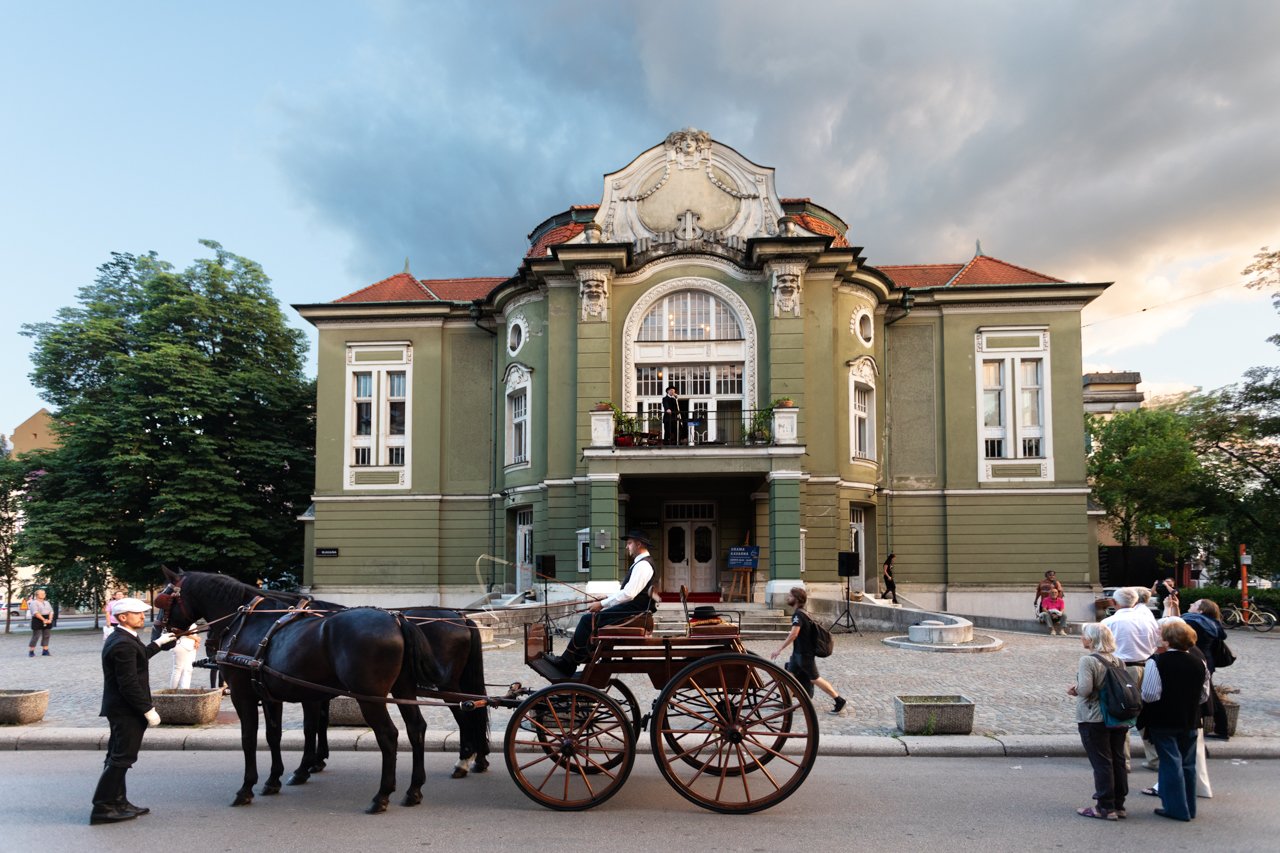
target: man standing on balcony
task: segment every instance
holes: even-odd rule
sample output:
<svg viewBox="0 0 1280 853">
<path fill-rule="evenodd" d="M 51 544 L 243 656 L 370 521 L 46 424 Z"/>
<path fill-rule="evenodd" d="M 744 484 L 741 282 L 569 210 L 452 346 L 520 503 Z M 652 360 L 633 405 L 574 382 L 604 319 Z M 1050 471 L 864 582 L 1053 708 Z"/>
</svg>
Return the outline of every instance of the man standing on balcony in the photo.
<svg viewBox="0 0 1280 853">
<path fill-rule="evenodd" d="M 662 398 L 663 414 L 663 445 L 674 445 L 678 444 L 679 423 L 682 417 L 679 405 L 679 400 L 675 386 L 671 385 L 666 388 L 666 395 Z"/>
</svg>

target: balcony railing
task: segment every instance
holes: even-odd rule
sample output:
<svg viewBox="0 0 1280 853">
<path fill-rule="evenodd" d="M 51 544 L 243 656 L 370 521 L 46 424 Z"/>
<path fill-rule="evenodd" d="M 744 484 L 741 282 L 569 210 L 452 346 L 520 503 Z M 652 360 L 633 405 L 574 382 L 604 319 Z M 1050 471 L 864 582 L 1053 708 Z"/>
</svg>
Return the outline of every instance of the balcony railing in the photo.
<svg viewBox="0 0 1280 853">
<path fill-rule="evenodd" d="M 720 446 L 738 447 L 796 443 L 796 408 L 751 410 L 729 409 L 710 411 L 695 408 L 683 414 L 674 427 L 665 426 L 661 411 L 625 412 L 616 417 L 612 411 L 592 412 L 592 445 L 637 448 Z"/>
</svg>

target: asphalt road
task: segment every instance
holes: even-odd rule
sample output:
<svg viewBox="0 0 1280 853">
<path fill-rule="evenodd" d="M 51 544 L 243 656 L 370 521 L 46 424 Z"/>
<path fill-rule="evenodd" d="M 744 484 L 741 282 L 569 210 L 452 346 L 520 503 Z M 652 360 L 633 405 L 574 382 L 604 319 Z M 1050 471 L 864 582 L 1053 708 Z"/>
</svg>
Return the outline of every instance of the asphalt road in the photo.
<svg viewBox="0 0 1280 853">
<path fill-rule="evenodd" d="M 1155 779 L 1149 771 L 1135 773 L 1129 820 L 1115 823 L 1079 818 L 1073 810 L 1090 803 L 1091 775 L 1084 759 L 820 759 L 808 781 L 792 798 L 769 811 L 747 817 L 709 813 L 683 800 L 664 782 L 649 757 L 640 755 L 625 789 L 601 807 L 584 813 L 557 813 L 538 806 L 516 790 L 499 758 L 490 773 L 449 780 L 450 757 L 427 755 L 426 803 L 410 809 L 395 805 L 383 816 L 361 814 L 376 786 L 376 753 L 334 754 L 328 770 L 308 783 L 235 810 L 227 805 L 242 773 L 239 754 L 224 752 L 145 752 L 129 777 L 130 799 L 153 809 L 153 814 L 120 826 L 88 827 L 91 793 L 101 766 L 101 752 L 17 752 L 0 754 L 0 851 L 91 850 L 95 853 L 168 849 L 228 853 L 247 849 L 284 853 L 323 850 L 495 850 L 591 853 L 622 849 L 642 851 L 769 851 L 802 848 L 835 851 L 998 851 L 1122 849 L 1129 853 L 1191 849 L 1226 851 L 1271 850 L 1280 827 L 1280 775 L 1275 762 L 1213 761 L 1210 772 L 1216 798 L 1200 801 L 1200 817 L 1188 825 L 1153 816 L 1158 801 L 1135 792 Z M 399 775 L 402 787 L 409 769 L 402 760 Z"/>
</svg>

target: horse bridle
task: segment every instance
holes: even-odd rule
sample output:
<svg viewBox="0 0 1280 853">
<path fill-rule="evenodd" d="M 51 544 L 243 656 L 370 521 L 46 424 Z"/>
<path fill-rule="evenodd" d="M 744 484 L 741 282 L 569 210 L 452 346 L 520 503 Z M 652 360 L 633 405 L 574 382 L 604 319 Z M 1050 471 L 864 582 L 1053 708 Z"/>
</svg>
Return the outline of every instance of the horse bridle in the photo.
<svg viewBox="0 0 1280 853">
<path fill-rule="evenodd" d="M 178 607 L 182 607 L 182 614 L 188 621 L 188 628 L 181 629 L 184 633 L 190 631 L 194 628 L 196 620 L 192 615 L 182 599 L 181 592 L 182 578 L 175 583 L 171 582 L 166 587 L 155 599 L 156 606 L 161 606 L 161 599 L 164 598 L 164 605 L 165 619 L 161 627 L 165 631 L 172 631 L 171 623 L 174 610 Z"/>
</svg>

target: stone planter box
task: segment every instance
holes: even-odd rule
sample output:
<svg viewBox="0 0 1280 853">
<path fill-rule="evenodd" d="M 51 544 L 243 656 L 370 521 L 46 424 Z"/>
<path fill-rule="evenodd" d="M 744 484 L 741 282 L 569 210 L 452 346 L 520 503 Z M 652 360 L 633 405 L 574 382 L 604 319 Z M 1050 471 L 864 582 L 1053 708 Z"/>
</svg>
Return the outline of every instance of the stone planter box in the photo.
<svg viewBox="0 0 1280 853">
<path fill-rule="evenodd" d="M 152 700 L 163 725 L 188 726 L 213 724 L 221 706 L 222 692 L 221 688 L 199 688 L 197 689 L 165 689 L 152 691 Z"/>
<path fill-rule="evenodd" d="M 1240 706 L 1237 702 L 1226 700 L 1219 694 L 1216 698 L 1221 702 L 1225 709 L 1227 720 L 1227 735 L 1233 738 L 1236 734 L 1238 719 L 1240 711 Z M 1214 720 L 1210 717 L 1205 720 L 1205 724 L 1204 733 L 1207 735 L 1215 732 Z"/>
<path fill-rule="evenodd" d="M 329 726 L 339 726 L 368 728 L 368 724 L 364 719 L 356 700 L 348 696 L 336 696 L 331 699 L 329 706 Z"/>
<path fill-rule="evenodd" d="M 897 727 L 906 734 L 920 735 L 927 734 L 970 734 L 973 726 L 975 704 L 962 695 L 904 695 L 894 697 L 895 714 Z"/>
<path fill-rule="evenodd" d="M 0 724 L 11 725 L 24 725 L 40 721 L 46 713 L 50 694 L 48 690 L 26 689 L 0 690 Z"/>
</svg>

